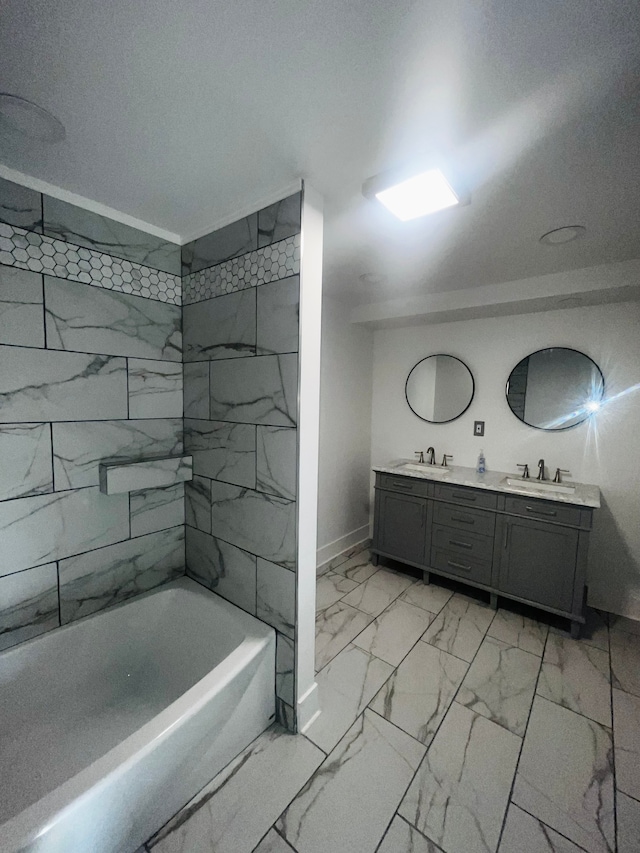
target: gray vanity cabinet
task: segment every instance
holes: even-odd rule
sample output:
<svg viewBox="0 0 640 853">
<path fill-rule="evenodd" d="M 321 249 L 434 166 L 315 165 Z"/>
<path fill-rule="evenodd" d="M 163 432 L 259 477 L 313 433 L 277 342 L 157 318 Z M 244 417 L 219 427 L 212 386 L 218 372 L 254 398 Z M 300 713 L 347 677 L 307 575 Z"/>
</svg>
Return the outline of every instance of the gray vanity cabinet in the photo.
<svg viewBox="0 0 640 853">
<path fill-rule="evenodd" d="M 399 560 L 418 565 L 424 565 L 427 529 L 427 500 L 421 497 L 388 491 L 382 491 L 376 503 L 376 545 L 383 553 L 396 555 Z"/>
</svg>

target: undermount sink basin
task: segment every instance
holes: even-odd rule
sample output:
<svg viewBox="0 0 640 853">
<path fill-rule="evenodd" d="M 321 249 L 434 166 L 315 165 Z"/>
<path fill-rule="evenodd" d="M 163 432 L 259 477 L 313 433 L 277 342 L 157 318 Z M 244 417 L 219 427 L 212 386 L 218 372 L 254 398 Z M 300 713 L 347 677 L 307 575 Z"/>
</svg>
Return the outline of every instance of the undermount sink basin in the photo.
<svg viewBox="0 0 640 853">
<path fill-rule="evenodd" d="M 424 463 L 416 463 L 408 462 L 398 466 L 397 470 L 399 471 L 416 472 L 438 476 L 446 475 L 450 473 L 450 469 L 446 467 Z"/>
<path fill-rule="evenodd" d="M 534 494 L 571 494 L 575 493 L 575 486 L 570 484 L 555 483 L 546 481 L 530 480 L 524 479 L 520 477 L 505 477 L 502 481 L 503 486 Z"/>
</svg>

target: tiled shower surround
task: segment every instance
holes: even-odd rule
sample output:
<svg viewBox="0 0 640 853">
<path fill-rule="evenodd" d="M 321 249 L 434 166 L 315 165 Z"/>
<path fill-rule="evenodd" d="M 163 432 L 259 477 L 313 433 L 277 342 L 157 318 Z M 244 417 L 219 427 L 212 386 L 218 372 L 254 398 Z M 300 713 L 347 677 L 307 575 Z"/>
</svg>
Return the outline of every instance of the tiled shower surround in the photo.
<svg viewBox="0 0 640 853">
<path fill-rule="evenodd" d="M 298 395 L 298 329 L 301 193 L 297 194 L 183 247 L 184 292 L 185 452 L 193 456 L 194 480 L 186 486 L 186 548 L 187 574 L 274 627 L 277 632 L 277 690 L 279 719 L 289 727 L 294 728 L 294 656 L 296 621 L 296 499 Z"/>
</svg>

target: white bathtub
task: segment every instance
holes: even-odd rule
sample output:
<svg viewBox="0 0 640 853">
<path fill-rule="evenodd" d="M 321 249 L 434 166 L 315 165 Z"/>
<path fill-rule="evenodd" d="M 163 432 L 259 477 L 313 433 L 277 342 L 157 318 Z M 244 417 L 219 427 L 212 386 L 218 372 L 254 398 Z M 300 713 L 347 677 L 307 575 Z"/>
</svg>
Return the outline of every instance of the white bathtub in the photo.
<svg viewBox="0 0 640 853">
<path fill-rule="evenodd" d="M 187 578 L 0 653 L 0 852 L 5 853 L 132 853 L 223 767 L 270 724 L 274 716 L 275 631 Z"/>
</svg>

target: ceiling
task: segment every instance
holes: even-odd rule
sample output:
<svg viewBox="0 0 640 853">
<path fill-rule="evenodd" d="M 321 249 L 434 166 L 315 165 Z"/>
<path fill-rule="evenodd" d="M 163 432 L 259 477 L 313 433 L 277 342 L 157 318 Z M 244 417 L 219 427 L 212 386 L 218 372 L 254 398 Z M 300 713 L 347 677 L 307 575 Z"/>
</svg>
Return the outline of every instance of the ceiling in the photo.
<svg viewBox="0 0 640 853">
<path fill-rule="evenodd" d="M 213 0 L 0 0 L 0 90 L 32 99 L 55 114 L 66 125 L 67 139 L 58 145 L 0 143 L 1 163 L 190 239 L 272 198 L 302 176 L 325 196 L 325 283 L 330 292 L 364 301 L 471 287 L 640 257 L 640 4 L 633 0 L 424 0 L 230 0 L 224 3 Z M 413 162 L 454 169 L 472 193 L 471 205 L 403 224 L 361 194 L 362 183 L 374 174 Z M 587 236 L 561 248 L 538 244 L 540 234 L 564 224 L 585 224 Z M 382 285 L 363 285 L 358 276 L 369 271 L 387 276 Z"/>
</svg>

